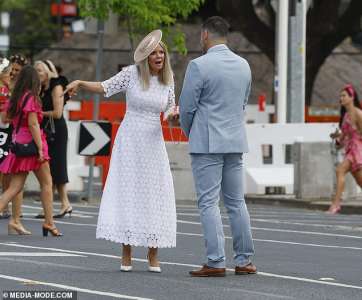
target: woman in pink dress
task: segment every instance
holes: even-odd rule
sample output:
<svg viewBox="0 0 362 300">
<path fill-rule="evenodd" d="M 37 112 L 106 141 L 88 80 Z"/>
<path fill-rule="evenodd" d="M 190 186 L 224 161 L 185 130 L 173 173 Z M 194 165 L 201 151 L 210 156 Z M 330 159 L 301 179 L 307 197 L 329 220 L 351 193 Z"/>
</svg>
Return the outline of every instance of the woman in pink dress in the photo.
<svg viewBox="0 0 362 300">
<path fill-rule="evenodd" d="M 10 62 L 5 58 L 1 58 L 0 61 L 0 112 L 3 108 L 5 103 L 8 101 L 10 92 L 9 86 L 10 82 Z M 8 209 L 7 205 L 0 213 L 0 219 L 6 219 L 10 217 L 9 207 Z M 0 122 L 0 126 L 4 134 L 8 134 L 10 130 L 8 125 Z M 2 190 L 6 190 L 6 183 L 5 176 L 1 176 L 4 175 L 0 173 L 0 179 Z M 0 156 L 0 162 L 4 156 L 4 152 L 6 152 L 5 146 L 3 143 L 3 139 L 2 137 L 1 147 L 3 151 Z"/>
<path fill-rule="evenodd" d="M 358 185 L 362 187 L 362 112 L 357 94 L 352 85 L 346 85 L 341 92 L 340 98 L 341 110 L 340 124 L 341 132 L 337 132 L 331 135 L 332 138 L 335 138 L 337 143 L 344 147 L 345 155 L 344 160 L 337 166 L 336 171 L 337 183 L 335 196 L 330 207 L 329 208 L 328 213 L 333 214 L 340 212 L 341 208 L 341 199 L 345 184 L 345 177 L 348 172 L 351 172 Z"/>
<path fill-rule="evenodd" d="M 14 87 L 18 75 L 22 67 L 28 62 L 25 58 L 19 55 L 16 55 L 11 57 L 9 62 L 4 57 L 0 65 L 0 114 L 6 115 L 6 110 L 9 104 L 9 100 L 11 92 L 11 88 Z M 26 229 L 25 229 L 21 221 L 21 211 L 23 199 L 23 193 L 21 192 L 12 199 L 12 212 L 11 217 L 8 223 L 8 231 L 9 235 L 17 234 L 20 235 L 29 235 L 32 233 Z M 9 151 L 8 146 L 8 141 L 11 140 L 12 128 L 9 124 L 5 124 L 0 121 L 3 133 L 9 135 L 6 139 L 6 144 L 2 144 L 2 157 L 0 157 L 0 164 L 4 159 Z M 2 187 L 2 191 L 4 191 L 9 187 L 11 176 L 11 174 L 4 174 L 0 173 L 2 180 L 1 179 Z M 9 209 L 6 207 L 3 212 Z"/>
<path fill-rule="evenodd" d="M 38 155 L 24 157 L 20 157 L 11 152 L 0 165 L 0 172 L 7 174 L 12 174 L 9 188 L 0 196 L 0 211 L 23 189 L 28 173 L 32 170 L 39 181 L 41 190 L 41 198 L 45 216 L 45 220 L 42 227 L 44 236 L 47 236 L 49 231 L 53 236 L 60 236 L 62 235 L 54 225 L 52 208 L 53 204 L 52 183 L 52 179 L 50 174 L 48 148 L 45 136 L 39 125 L 42 120 L 42 106 L 39 98 L 40 84 L 40 80 L 37 72 L 33 66 L 25 66 L 20 73 L 12 94 L 10 98 L 9 106 L 7 109 L 7 118 L 11 121 L 13 128 L 12 141 L 21 144 L 25 144 L 34 140 L 38 150 Z"/>
</svg>

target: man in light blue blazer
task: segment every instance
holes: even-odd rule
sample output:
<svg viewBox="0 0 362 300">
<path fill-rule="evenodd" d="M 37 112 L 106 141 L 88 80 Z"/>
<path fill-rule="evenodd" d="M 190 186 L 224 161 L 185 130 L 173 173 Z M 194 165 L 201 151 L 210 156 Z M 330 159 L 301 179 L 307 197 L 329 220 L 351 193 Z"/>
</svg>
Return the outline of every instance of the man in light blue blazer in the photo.
<svg viewBox="0 0 362 300">
<path fill-rule="evenodd" d="M 235 274 L 256 274 L 256 268 L 251 262 L 254 250 L 250 226 L 250 217 L 244 200 L 243 183 L 243 153 L 248 151 L 247 140 L 244 123 L 244 114 L 251 86 L 251 72 L 247 61 L 235 54 L 226 45 L 229 24 L 220 17 L 211 17 L 202 25 L 201 42 L 205 55 L 190 61 L 187 68 L 179 103 L 181 127 L 188 138 L 197 197 L 204 234 L 207 253 L 207 263 L 201 269 L 190 272 L 191 276 L 225 276 L 225 259 L 223 226 L 219 208 L 219 202 L 220 190 L 223 196 L 224 204 L 230 220 L 233 243 L 235 266 Z"/>
</svg>

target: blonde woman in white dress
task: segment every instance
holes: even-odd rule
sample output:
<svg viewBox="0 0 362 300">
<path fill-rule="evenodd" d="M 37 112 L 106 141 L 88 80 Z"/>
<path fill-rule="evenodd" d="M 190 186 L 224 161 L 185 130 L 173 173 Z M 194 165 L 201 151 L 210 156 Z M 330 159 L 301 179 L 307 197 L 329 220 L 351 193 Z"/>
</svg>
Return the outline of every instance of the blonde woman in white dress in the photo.
<svg viewBox="0 0 362 300">
<path fill-rule="evenodd" d="M 124 119 L 118 131 L 113 147 L 110 167 L 101 202 L 98 220 L 96 237 L 123 244 L 121 271 L 132 271 L 131 246 L 142 246 L 148 248 L 149 272 L 161 272 L 160 264 L 157 255 L 158 248 L 176 247 L 176 214 L 174 188 L 160 121 L 160 113 L 164 111 L 170 121 L 179 118 L 175 105 L 174 86 L 173 75 L 166 46 L 161 40 L 163 33 L 159 30 L 155 30 L 145 37 L 138 46 L 134 54 L 135 64 L 124 68 L 117 74 L 104 82 L 89 82 L 77 80 L 69 84 L 66 91 L 73 95 L 81 88 L 92 92 L 103 93 L 108 97 L 119 92 L 126 92 L 127 109 Z"/>
</svg>

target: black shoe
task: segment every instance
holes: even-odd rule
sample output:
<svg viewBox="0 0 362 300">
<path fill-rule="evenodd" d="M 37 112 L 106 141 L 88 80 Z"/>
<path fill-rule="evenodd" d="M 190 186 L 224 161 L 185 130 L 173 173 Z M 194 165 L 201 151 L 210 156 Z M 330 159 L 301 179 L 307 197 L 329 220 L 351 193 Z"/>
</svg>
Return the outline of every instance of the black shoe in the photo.
<svg viewBox="0 0 362 300">
<path fill-rule="evenodd" d="M 72 208 L 70 205 L 69 207 L 62 211 L 58 214 L 53 216 L 53 218 L 62 218 L 66 216 L 66 214 L 70 214 L 69 215 L 70 218 L 72 213 Z"/>
<path fill-rule="evenodd" d="M 45 218 L 44 214 L 39 214 L 34 217 L 37 219 L 44 219 Z"/>
<path fill-rule="evenodd" d="M 0 215 L 0 219 L 9 219 L 11 215 L 10 214 L 8 211 L 6 211 L 1 214 Z"/>
</svg>

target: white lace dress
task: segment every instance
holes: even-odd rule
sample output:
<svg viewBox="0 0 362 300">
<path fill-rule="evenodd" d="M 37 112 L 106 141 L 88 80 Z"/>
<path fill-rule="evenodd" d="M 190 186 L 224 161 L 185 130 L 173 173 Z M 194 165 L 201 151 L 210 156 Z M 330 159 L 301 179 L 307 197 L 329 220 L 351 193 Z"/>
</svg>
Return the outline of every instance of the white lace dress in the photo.
<svg viewBox="0 0 362 300">
<path fill-rule="evenodd" d="M 131 65 L 101 84 L 107 97 L 122 91 L 126 91 L 127 108 L 125 117 L 117 133 L 113 147 L 109 171 L 102 197 L 97 227 L 96 237 L 128 245 L 161 248 L 176 247 L 176 215 L 174 187 L 160 121 L 160 113 L 173 107 L 175 102 L 174 87 L 161 84 L 156 76 L 151 78 L 149 89 L 144 91 L 141 86 L 136 65 Z"/>
</svg>

